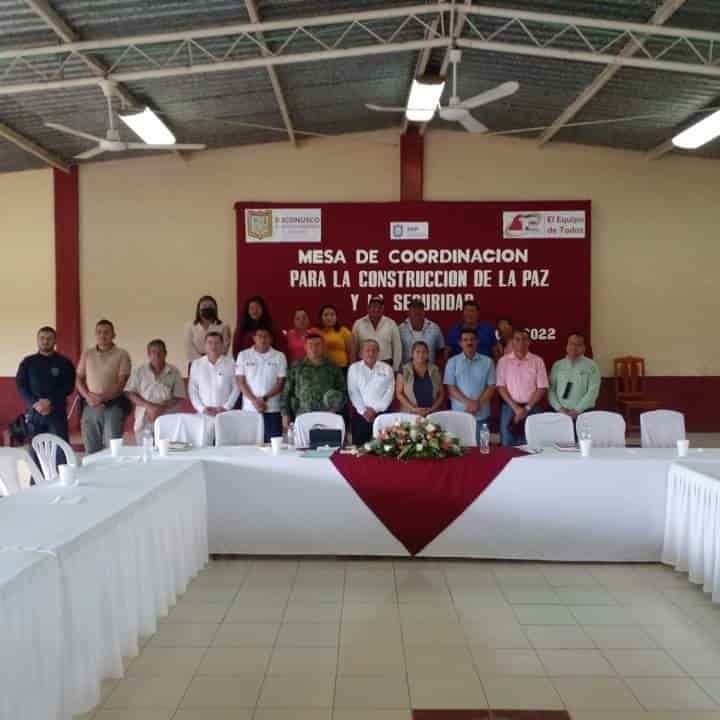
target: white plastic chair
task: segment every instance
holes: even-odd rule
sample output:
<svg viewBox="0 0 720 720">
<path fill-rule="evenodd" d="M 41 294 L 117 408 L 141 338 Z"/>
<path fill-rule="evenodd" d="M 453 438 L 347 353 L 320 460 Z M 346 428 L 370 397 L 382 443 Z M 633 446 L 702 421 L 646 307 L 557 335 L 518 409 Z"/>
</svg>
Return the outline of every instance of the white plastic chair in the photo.
<svg viewBox="0 0 720 720">
<path fill-rule="evenodd" d="M 667 410 L 657 410 L 642 413 L 640 416 L 641 442 L 642 447 L 654 448 L 665 447 L 676 447 L 676 441 L 686 439 L 684 415 L 680 412 Z"/>
<path fill-rule="evenodd" d="M 605 411 L 588 411 L 579 415 L 576 420 L 576 430 L 579 437 L 584 432 L 589 432 L 593 447 L 625 447 L 626 441 L 626 423 L 622 415 L 618 413 Z"/>
<path fill-rule="evenodd" d="M 377 437 L 380 432 L 385 428 L 399 422 L 415 422 L 421 418 L 421 416 L 416 414 L 410 413 L 399 412 L 395 413 L 386 413 L 378 415 L 373 422 L 373 437 Z"/>
<path fill-rule="evenodd" d="M 555 443 L 573 443 L 575 439 L 573 421 L 569 416 L 560 413 L 546 412 L 528 416 L 525 422 L 525 428 L 526 444 L 531 447 L 538 447 L 549 446 Z"/>
<path fill-rule="evenodd" d="M 57 481 L 59 474 L 57 464 L 57 449 L 63 450 L 66 460 L 66 464 L 77 467 L 79 464 L 75 453 L 70 445 L 63 439 L 56 435 L 49 433 L 41 433 L 32 438 L 32 446 L 37 456 L 42 473 L 46 482 L 51 483 Z"/>
<path fill-rule="evenodd" d="M 459 437 L 461 445 L 467 447 L 473 447 L 477 446 L 477 425 L 476 418 L 469 413 L 449 410 L 450 411 L 439 411 L 426 416 L 428 421 L 438 424 L 442 429 Z"/>
<path fill-rule="evenodd" d="M 326 429 L 337 429 L 341 431 L 343 445 L 345 438 L 345 423 L 341 415 L 329 412 L 309 412 L 297 416 L 294 423 L 294 438 L 296 447 L 309 447 L 310 443 L 309 433 L 311 429 L 321 428 Z"/>
<path fill-rule="evenodd" d="M 27 451 L 22 448 L 0 448 L 0 496 L 8 496 L 29 488 L 32 480 L 35 484 L 43 484 L 45 481 L 40 470 Z"/>
<path fill-rule="evenodd" d="M 215 424 L 213 418 L 197 413 L 173 413 L 158 417 L 155 421 L 154 427 L 155 443 L 162 439 L 167 439 L 173 442 L 184 442 L 189 443 L 196 447 L 203 447 L 212 445 L 213 441 Z"/>
<path fill-rule="evenodd" d="M 238 410 L 234 410 L 222 413 L 215 418 L 215 446 L 229 446 L 252 445 L 263 442 L 264 434 L 263 417 L 261 413 Z"/>
</svg>

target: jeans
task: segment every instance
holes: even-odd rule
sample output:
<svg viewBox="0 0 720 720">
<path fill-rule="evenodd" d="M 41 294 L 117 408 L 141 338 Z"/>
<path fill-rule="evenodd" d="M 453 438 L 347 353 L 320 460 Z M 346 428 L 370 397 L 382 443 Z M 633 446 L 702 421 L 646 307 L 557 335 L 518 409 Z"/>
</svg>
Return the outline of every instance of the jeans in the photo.
<svg viewBox="0 0 720 720">
<path fill-rule="evenodd" d="M 263 414 L 264 430 L 264 442 L 269 443 L 272 437 L 283 436 L 282 425 L 282 417 L 280 412 L 268 412 Z"/>
<path fill-rule="evenodd" d="M 524 445 L 526 442 L 524 431 L 519 435 L 513 435 L 508 428 L 509 423 L 511 422 L 514 416 L 514 412 L 511 406 L 504 402 L 501 406 L 500 428 L 501 442 L 502 446 L 515 446 Z M 534 406 L 528 415 L 530 415 L 542 412 L 541 407 Z"/>
<path fill-rule="evenodd" d="M 105 444 L 109 444 L 109 439 L 122 438 L 126 414 L 124 406 L 120 404 L 112 404 L 104 406 L 94 407 L 86 405 L 83 412 L 81 424 L 82 435 L 86 453 L 90 454 L 102 450 Z"/>
</svg>

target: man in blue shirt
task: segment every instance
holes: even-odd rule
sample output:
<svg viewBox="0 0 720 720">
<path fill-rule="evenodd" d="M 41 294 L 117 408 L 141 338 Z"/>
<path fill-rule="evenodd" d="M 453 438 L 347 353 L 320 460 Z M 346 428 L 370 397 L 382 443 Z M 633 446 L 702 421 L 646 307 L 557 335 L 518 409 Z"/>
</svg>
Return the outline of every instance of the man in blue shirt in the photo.
<svg viewBox="0 0 720 720">
<path fill-rule="evenodd" d="M 467 328 L 474 330 L 477 337 L 477 352 L 489 358 L 493 358 L 493 349 L 497 342 L 494 326 L 479 319 L 479 306 L 475 300 L 466 300 L 463 305 L 463 321 L 450 328 L 447 338 L 447 345 L 450 351 L 450 356 L 462 353 L 461 342 L 461 333 Z"/>
<path fill-rule="evenodd" d="M 451 357 L 445 369 L 444 381 L 451 399 L 451 410 L 471 413 L 476 418 L 476 436 L 479 444 L 480 428 L 486 423 L 490 413 L 490 401 L 495 391 L 495 368 L 493 362 L 487 357 L 477 352 L 478 341 L 475 328 L 470 327 L 462 330 L 460 334 L 462 353 Z"/>
<path fill-rule="evenodd" d="M 66 399 L 73 392 L 75 384 L 75 370 L 70 360 L 55 351 L 56 333 L 52 327 L 42 327 L 37 334 L 38 352 L 23 359 L 17 371 L 16 384 L 18 391 L 27 405 L 26 416 L 29 438 L 41 433 L 52 433 L 68 441 L 68 429 L 66 405 Z"/>
</svg>

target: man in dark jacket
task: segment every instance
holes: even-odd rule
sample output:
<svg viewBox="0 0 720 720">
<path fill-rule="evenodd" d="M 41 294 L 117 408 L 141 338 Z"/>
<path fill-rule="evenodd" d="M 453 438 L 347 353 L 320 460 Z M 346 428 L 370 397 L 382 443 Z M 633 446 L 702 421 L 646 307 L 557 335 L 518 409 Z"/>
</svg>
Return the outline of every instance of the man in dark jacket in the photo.
<svg viewBox="0 0 720 720">
<path fill-rule="evenodd" d="M 17 371 L 16 382 L 18 391 L 27 405 L 26 416 L 29 439 L 40 433 L 52 433 L 69 442 L 66 403 L 66 399 L 74 391 L 75 377 L 75 369 L 70 360 L 55 351 L 56 333 L 54 329 L 48 326 L 40 328 L 37 334 L 38 352 L 23 359 Z"/>
</svg>

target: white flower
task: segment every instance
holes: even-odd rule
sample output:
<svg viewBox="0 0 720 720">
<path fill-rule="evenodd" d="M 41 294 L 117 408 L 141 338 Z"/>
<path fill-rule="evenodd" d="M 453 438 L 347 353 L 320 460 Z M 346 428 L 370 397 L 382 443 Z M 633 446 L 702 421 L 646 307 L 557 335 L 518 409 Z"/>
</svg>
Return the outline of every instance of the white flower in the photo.
<svg viewBox="0 0 720 720">
<path fill-rule="evenodd" d="M 428 432 L 433 432 L 436 428 L 432 423 L 428 423 L 425 428 Z"/>
<path fill-rule="evenodd" d="M 413 429 L 412 429 L 409 434 L 411 439 L 413 440 L 413 441 L 417 439 L 418 435 L 418 434 L 417 430 Z"/>
<path fill-rule="evenodd" d="M 371 451 L 373 446 L 371 442 L 367 442 L 366 444 L 365 442 L 364 449 L 367 451 Z"/>
<path fill-rule="evenodd" d="M 385 452 L 390 452 L 392 449 L 392 445 L 384 445 L 383 449 L 384 449 Z"/>
<path fill-rule="evenodd" d="M 424 447 L 423 443 L 417 443 L 416 448 L 418 451 L 422 451 Z"/>
</svg>

